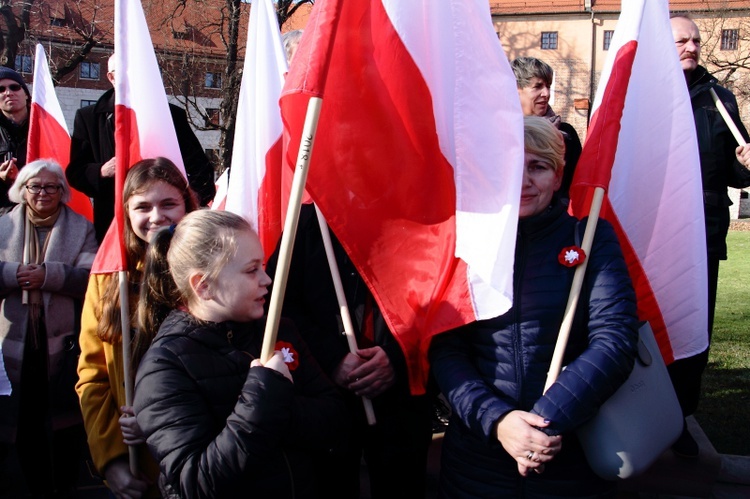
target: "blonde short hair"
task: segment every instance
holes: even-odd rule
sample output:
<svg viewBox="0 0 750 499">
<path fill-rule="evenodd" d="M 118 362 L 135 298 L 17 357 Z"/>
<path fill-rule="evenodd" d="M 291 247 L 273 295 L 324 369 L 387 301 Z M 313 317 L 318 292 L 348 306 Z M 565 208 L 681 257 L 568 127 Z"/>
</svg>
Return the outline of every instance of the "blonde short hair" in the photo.
<svg viewBox="0 0 750 499">
<path fill-rule="evenodd" d="M 535 116 L 524 116 L 524 143 L 525 151 L 539 156 L 548 161 L 555 167 L 555 171 L 558 172 L 564 167 L 565 163 L 564 157 L 565 151 L 565 146 L 562 134 L 549 120 L 543 117 Z"/>
</svg>

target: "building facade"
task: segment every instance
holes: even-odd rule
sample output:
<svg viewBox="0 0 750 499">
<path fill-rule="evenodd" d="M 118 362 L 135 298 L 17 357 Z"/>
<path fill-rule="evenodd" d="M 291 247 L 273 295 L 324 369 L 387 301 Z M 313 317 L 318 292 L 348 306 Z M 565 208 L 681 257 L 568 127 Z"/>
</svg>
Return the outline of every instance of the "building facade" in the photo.
<svg viewBox="0 0 750 499">
<path fill-rule="evenodd" d="M 240 21 L 236 48 L 227 44 L 229 2 L 220 0 L 197 0 L 193 3 L 176 0 L 143 0 L 142 4 L 169 101 L 185 109 L 188 113 L 197 136 L 210 156 L 217 153 L 220 139 L 220 110 L 227 78 L 227 52 L 237 50 L 239 70 L 244 55 L 250 6 L 247 2 L 240 2 Z M 23 75 L 29 85 L 33 87 L 33 74 L 35 47 L 39 42 L 44 46 L 53 75 L 60 73 L 55 90 L 71 133 L 76 110 L 95 102 L 111 85 L 107 79 L 108 58 L 114 53 L 114 0 L 46 0 L 42 2 L 24 4 L 14 8 L 17 18 L 27 22 L 26 36 L 15 58 L 15 69 Z M 285 25 L 285 31 L 302 27 L 308 16 L 311 6 L 303 5 Z M 62 74 L 72 60 L 77 63 L 71 71 Z"/>
<path fill-rule="evenodd" d="M 509 61 L 519 56 L 531 56 L 545 61 L 555 69 L 554 109 L 567 121 L 574 125 L 582 138 L 586 135 L 590 106 L 594 98 L 599 78 L 620 13 L 621 0 L 508 0 L 489 2 L 494 26 Z M 741 113 L 747 126 L 750 116 L 750 2 L 734 0 L 672 0 L 669 5 L 672 12 L 687 12 L 699 25 L 703 38 L 702 63 L 726 85 L 734 90 L 741 107 Z"/>
<path fill-rule="evenodd" d="M 522 56 L 536 57 L 548 63 L 555 71 L 551 100 L 552 108 L 576 128 L 581 140 L 585 140 L 592 102 L 620 13 L 621 0 L 490 0 L 491 15 L 498 37 L 509 60 Z M 750 130 L 750 0 L 670 0 L 670 11 L 688 13 L 700 28 L 702 39 L 701 63 L 737 96 L 741 116 L 746 127 Z M 740 199 L 747 196 L 742 191 L 730 189 L 734 204 L 731 216 L 738 218 L 740 211 Z"/>
</svg>

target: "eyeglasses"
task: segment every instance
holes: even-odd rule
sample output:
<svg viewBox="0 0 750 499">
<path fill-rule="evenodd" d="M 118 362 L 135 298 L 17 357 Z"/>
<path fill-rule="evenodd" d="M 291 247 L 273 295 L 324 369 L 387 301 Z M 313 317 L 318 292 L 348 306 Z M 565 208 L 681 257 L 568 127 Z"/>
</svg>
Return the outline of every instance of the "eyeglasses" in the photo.
<svg viewBox="0 0 750 499">
<path fill-rule="evenodd" d="M 25 186 L 28 191 L 33 194 L 39 194 L 43 189 L 45 193 L 51 195 L 55 194 L 62 189 L 62 186 L 58 184 L 39 185 L 37 184 L 27 184 Z"/>
<path fill-rule="evenodd" d="M 21 90 L 21 85 L 17 84 L 11 84 L 7 86 L 8 87 L 0 85 L 0 93 L 4 93 L 7 89 L 9 89 L 14 92 Z"/>
</svg>

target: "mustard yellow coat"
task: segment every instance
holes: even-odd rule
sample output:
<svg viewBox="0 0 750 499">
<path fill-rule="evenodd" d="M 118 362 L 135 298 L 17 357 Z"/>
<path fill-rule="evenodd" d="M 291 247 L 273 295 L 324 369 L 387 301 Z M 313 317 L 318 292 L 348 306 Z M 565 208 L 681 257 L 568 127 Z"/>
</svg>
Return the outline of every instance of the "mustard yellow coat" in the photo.
<svg viewBox="0 0 750 499">
<path fill-rule="evenodd" d="M 114 459 L 128 455 L 128 446 L 124 443 L 119 423 L 120 407 L 126 405 L 122 345 L 120 341 L 113 345 L 99 339 L 96 332 L 97 324 L 102 314 L 101 301 L 109 279 L 118 279 L 116 274 L 90 275 L 90 277 L 82 312 L 80 339 L 81 353 L 78 366 L 79 379 L 76 385 L 76 390 L 79 398 L 93 463 L 102 476 L 104 468 Z M 138 447 L 138 464 L 142 472 L 156 485 L 158 475 L 158 464 L 154 461 L 144 444 Z M 130 296 L 131 322 L 135 316 L 134 311 L 137 304 L 137 296 Z M 158 491 L 154 485 L 152 492 Z"/>
</svg>

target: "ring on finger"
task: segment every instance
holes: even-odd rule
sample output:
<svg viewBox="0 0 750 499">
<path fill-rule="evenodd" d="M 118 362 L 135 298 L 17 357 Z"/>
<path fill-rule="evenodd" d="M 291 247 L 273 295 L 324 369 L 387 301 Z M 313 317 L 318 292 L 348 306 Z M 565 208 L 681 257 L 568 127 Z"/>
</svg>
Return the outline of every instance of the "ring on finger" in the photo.
<svg viewBox="0 0 750 499">
<path fill-rule="evenodd" d="M 529 460 L 533 460 L 532 459 L 534 455 L 534 453 L 533 451 L 529 451 L 526 457 L 528 461 Z"/>
</svg>

